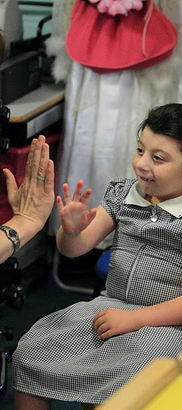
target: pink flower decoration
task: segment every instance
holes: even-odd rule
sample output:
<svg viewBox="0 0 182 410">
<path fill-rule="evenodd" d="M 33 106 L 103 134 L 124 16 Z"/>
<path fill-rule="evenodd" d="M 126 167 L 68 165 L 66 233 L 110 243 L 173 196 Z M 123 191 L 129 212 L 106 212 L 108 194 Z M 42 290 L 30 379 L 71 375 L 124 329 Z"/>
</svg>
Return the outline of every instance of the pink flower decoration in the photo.
<svg viewBox="0 0 182 410">
<path fill-rule="evenodd" d="M 95 4 L 97 3 L 97 8 L 100 13 L 106 13 L 112 16 L 119 14 L 127 16 L 128 12 L 128 11 L 133 9 L 138 11 L 142 9 L 144 0 L 88 0 L 90 3 Z"/>
</svg>

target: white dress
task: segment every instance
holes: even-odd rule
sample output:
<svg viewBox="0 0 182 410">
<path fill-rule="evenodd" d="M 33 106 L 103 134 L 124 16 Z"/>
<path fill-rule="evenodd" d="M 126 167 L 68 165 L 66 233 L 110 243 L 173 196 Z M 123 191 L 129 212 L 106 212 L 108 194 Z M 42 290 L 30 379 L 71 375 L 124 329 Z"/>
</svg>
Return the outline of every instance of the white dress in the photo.
<svg viewBox="0 0 182 410">
<path fill-rule="evenodd" d="M 106 74 L 99 74 L 73 61 L 71 65 L 66 88 L 64 147 L 61 143 L 57 157 L 56 172 L 56 192 L 60 195 L 63 182 L 68 182 L 73 192 L 77 180 L 83 178 L 85 182 L 85 187 L 92 187 L 93 193 L 90 207 L 97 206 L 102 197 L 109 180 L 118 176 L 130 178 L 134 176 L 131 166 L 131 161 L 136 145 L 136 136 L 137 128 L 151 107 L 171 102 L 182 102 L 182 85 L 181 66 L 182 44 L 181 40 L 182 20 L 182 1 L 178 0 L 171 2 L 167 0 L 158 0 L 156 2 L 161 10 L 176 25 L 178 33 L 178 43 L 172 56 L 163 62 L 146 69 L 134 70 L 130 69 Z M 55 234 L 59 222 L 55 208 L 50 223 L 50 231 Z M 108 245 L 105 241 L 102 248 Z"/>
</svg>

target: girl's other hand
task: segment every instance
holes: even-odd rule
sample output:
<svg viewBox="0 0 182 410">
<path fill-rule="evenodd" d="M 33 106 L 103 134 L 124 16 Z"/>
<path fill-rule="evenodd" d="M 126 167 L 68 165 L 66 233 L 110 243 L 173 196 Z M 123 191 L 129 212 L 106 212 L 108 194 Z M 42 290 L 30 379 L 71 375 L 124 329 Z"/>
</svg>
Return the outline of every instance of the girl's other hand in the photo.
<svg viewBox="0 0 182 410">
<path fill-rule="evenodd" d="M 72 198 L 71 195 L 69 186 L 67 183 L 63 184 L 63 201 L 59 195 L 57 198 L 57 203 L 63 231 L 67 234 L 72 235 L 77 235 L 88 226 L 95 217 L 96 213 L 96 208 L 89 210 L 88 207 L 92 192 L 92 189 L 87 189 L 82 193 L 84 182 L 83 180 L 79 180 L 76 185 L 76 188 Z"/>
<path fill-rule="evenodd" d="M 141 326 L 139 321 L 138 310 L 128 311 L 112 308 L 114 309 L 109 309 L 100 311 L 93 319 L 93 326 L 99 338 L 104 340 L 109 338 L 115 336 L 134 331 L 139 330 Z"/>
</svg>

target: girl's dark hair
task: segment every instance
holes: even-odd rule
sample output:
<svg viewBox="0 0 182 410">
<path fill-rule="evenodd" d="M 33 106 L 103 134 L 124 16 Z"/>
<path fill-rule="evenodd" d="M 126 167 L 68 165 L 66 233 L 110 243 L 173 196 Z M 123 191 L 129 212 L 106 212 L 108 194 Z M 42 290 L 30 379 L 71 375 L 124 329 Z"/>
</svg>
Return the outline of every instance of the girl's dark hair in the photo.
<svg viewBox="0 0 182 410">
<path fill-rule="evenodd" d="M 178 141 L 182 144 L 182 104 L 176 103 L 171 103 L 165 105 L 159 106 L 154 108 L 149 111 L 148 115 L 139 126 L 137 133 L 138 137 L 141 131 L 143 131 L 145 127 L 149 127 L 155 134 L 160 134 L 168 136 Z"/>
</svg>

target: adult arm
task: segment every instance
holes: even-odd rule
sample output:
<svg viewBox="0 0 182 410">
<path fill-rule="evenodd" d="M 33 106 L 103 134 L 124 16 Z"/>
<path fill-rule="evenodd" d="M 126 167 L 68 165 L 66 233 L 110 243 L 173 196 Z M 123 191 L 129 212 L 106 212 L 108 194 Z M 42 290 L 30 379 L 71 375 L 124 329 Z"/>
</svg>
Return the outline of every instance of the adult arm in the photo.
<svg viewBox="0 0 182 410">
<path fill-rule="evenodd" d="M 130 311 L 126 311 L 118 309 L 109 309 L 101 311 L 94 317 L 93 321 L 93 325 L 98 335 L 102 339 L 106 339 L 113 336 L 134 331 L 138 330 L 143 327 L 148 326 L 169 326 L 182 325 L 182 296 L 157 304 L 134 310 Z"/>
<path fill-rule="evenodd" d="M 45 136 L 39 136 L 39 138 L 32 141 L 31 147 L 27 161 L 24 180 L 18 189 L 14 176 L 7 168 L 3 170 L 6 177 L 8 195 L 8 199 L 14 213 L 14 216 L 4 224 L 17 231 L 20 239 L 20 248 L 33 237 L 37 233 L 42 229 L 52 209 L 54 201 L 54 169 L 52 160 L 49 159 L 49 146 L 45 142 Z M 14 251 L 12 242 L 7 238 L 5 233 L 0 230 L 0 263 L 4 262 Z M 38 179 L 37 175 L 42 176 L 42 180 Z"/>
<path fill-rule="evenodd" d="M 64 204 L 60 197 L 58 197 L 58 207 L 61 221 L 61 225 L 57 233 L 57 246 L 59 251 L 67 257 L 74 257 L 79 256 L 87 252 L 98 245 L 97 244 L 115 228 L 115 223 L 102 206 L 89 210 L 88 207 L 92 191 L 91 189 L 88 189 L 82 193 L 83 184 L 84 184 L 83 180 L 78 180 L 77 185 L 72 199 L 71 197 L 68 183 L 63 185 L 64 197 Z"/>
</svg>

